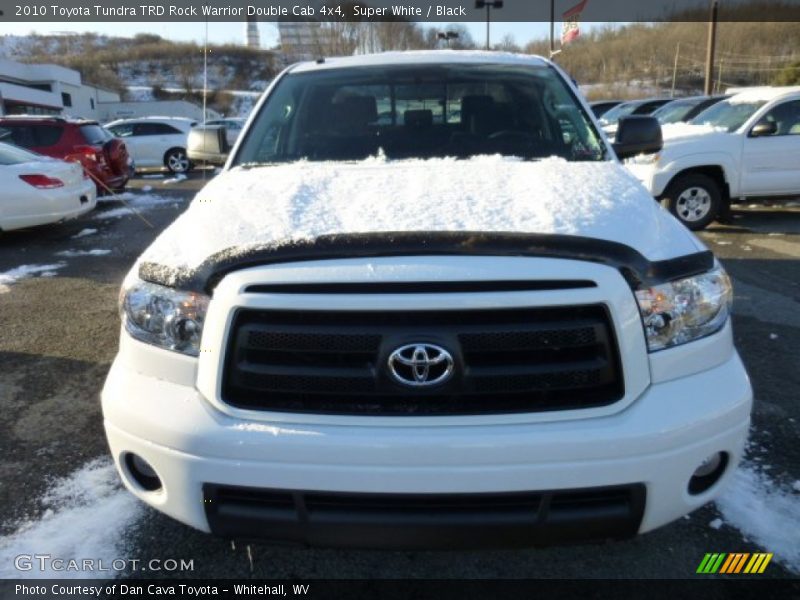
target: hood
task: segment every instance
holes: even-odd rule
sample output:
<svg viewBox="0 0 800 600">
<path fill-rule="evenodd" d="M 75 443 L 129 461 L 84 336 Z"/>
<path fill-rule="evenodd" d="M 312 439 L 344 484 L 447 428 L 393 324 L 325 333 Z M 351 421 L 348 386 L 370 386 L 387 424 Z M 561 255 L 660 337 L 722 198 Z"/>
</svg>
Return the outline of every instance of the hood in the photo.
<svg viewBox="0 0 800 600">
<path fill-rule="evenodd" d="M 704 144 L 708 140 L 712 140 L 725 139 L 732 135 L 723 127 L 716 127 L 709 125 L 695 125 L 687 123 L 672 123 L 670 124 L 662 125 L 662 135 L 665 143 L 670 142 L 693 140 L 703 140 Z"/>
<path fill-rule="evenodd" d="M 378 157 L 355 163 L 299 162 L 285 165 L 227 169 L 200 191 L 188 210 L 167 228 L 145 252 L 139 262 L 160 267 L 159 282 L 170 284 L 214 257 L 228 261 L 258 251 L 312 242 L 326 236 L 402 233 L 426 234 L 464 232 L 574 236 L 625 244 L 650 261 L 660 261 L 704 250 L 696 238 L 656 204 L 636 178 L 616 162 L 570 162 L 554 158 L 534 162 L 489 155 L 466 160 L 446 159 L 390 161 Z"/>
</svg>

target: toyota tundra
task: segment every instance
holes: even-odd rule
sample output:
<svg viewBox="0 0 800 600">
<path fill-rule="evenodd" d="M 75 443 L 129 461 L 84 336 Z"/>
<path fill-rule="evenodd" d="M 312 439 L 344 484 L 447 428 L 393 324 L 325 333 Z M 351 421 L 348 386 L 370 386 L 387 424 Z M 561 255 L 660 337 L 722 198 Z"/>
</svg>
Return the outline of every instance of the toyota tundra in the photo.
<svg viewBox="0 0 800 600">
<path fill-rule="evenodd" d="M 295 544 L 395 548 L 511 547 L 629 537 L 667 524 L 713 499 L 739 463 L 748 430 L 752 397 L 748 376 L 731 341 L 731 283 L 723 267 L 697 238 L 657 203 L 618 159 L 659 150 L 662 133 L 651 116 L 621 119 L 615 145 L 610 145 L 572 81 L 554 64 L 541 58 L 499 53 L 442 51 L 393 53 L 304 62 L 288 68 L 267 89 L 220 173 L 138 259 L 121 287 L 121 344 L 101 397 L 110 451 L 126 488 L 145 503 L 194 528 L 233 539 L 255 538 Z"/>
</svg>

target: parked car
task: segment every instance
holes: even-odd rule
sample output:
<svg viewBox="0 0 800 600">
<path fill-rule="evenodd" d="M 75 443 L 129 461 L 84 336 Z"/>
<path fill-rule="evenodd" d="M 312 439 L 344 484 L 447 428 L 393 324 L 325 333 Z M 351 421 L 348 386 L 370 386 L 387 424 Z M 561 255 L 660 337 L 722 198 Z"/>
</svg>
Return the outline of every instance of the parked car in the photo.
<svg viewBox="0 0 800 600">
<path fill-rule="evenodd" d="M 629 537 L 664 525 L 712 501 L 737 467 L 750 425 L 752 390 L 731 338 L 729 277 L 707 248 L 654 201 L 616 158 L 660 149 L 661 130 L 654 117 L 624 117 L 612 149 L 575 86 L 557 65 L 539 57 L 481 52 L 426 51 L 362 55 L 298 63 L 277 76 L 224 169 L 140 257 L 122 285 L 120 347 L 101 395 L 110 453 L 127 488 L 141 500 L 192 527 L 229 538 L 263 538 L 301 544 L 440 548 L 523 545 Z"/>
<path fill-rule="evenodd" d="M 600 117 L 599 121 L 606 134 L 613 139 L 616 132 L 620 117 L 638 115 L 643 116 L 650 115 L 659 108 L 672 100 L 671 98 L 651 98 L 624 102 L 610 109 Z"/>
<path fill-rule="evenodd" d="M 195 163 L 202 163 L 214 165 L 223 165 L 226 161 L 232 146 L 226 129 L 220 125 L 198 125 L 189 132 L 187 143 L 187 154 L 190 160 Z"/>
<path fill-rule="evenodd" d="M 89 120 L 69 119 L 56 116 L 0 116 L 0 142 L 7 142 L 39 154 L 69 161 L 79 162 L 87 172 L 96 185 L 98 194 L 105 194 L 108 190 L 117 191 L 123 190 L 132 173 L 133 164 L 125 143 L 115 138 L 96 121 Z"/>
<path fill-rule="evenodd" d="M 191 170 L 193 166 L 187 155 L 187 135 L 197 123 L 195 120 L 177 117 L 147 117 L 145 118 L 117 120 L 107 125 L 107 129 L 126 142 L 138 168 L 166 168 L 173 173 L 185 173 Z"/>
<path fill-rule="evenodd" d="M 95 185 L 79 163 L 63 161 L 35 154 L 13 145 L 0 142 L 0 232 L 52 223 L 75 217 L 92 210 L 96 204 Z"/>
<path fill-rule="evenodd" d="M 800 87 L 767 87 L 748 90 L 721 101 L 706 109 L 687 124 L 668 125 L 664 127 L 664 147 L 660 152 L 646 154 L 628 160 L 628 166 L 654 196 L 658 199 L 686 226 L 695 230 L 703 229 L 722 213 L 727 212 L 731 199 L 791 196 L 800 195 Z"/>
<path fill-rule="evenodd" d="M 594 115 L 598 118 L 600 117 L 611 109 L 617 106 L 623 102 L 620 100 L 603 100 L 599 101 L 595 101 L 588 103 Z"/>
<path fill-rule="evenodd" d="M 210 126 L 220 126 L 224 128 L 229 146 L 233 147 L 244 126 L 246 119 L 240 118 L 223 118 L 219 119 L 214 119 L 206 121 L 203 125 Z"/>
<path fill-rule="evenodd" d="M 661 125 L 690 121 L 707 108 L 720 101 L 729 97 L 729 95 L 718 95 L 716 96 L 696 96 L 677 99 L 667 103 L 652 113 Z"/>
</svg>

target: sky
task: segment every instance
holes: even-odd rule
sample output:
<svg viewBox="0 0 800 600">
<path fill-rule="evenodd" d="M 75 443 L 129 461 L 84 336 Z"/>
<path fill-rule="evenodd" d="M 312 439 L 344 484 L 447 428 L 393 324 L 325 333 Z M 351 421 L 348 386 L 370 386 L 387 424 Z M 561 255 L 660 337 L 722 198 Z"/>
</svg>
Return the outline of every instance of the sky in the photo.
<svg viewBox="0 0 800 600">
<path fill-rule="evenodd" d="M 79 33 L 90 32 L 112 36 L 129 37 L 139 33 L 154 33 L 166 39 L 181 41 L 203 41 L 206 23 L 200 22 L 177 23 L 173 22 L 150 23 L 118 22 L 93 23 L 89 22 L 57 23 L 28 23 L 0 24 L 0 35 L 12 34 L 17 35 L 30 33 L 34 31 L 41 34 L 61 33 L 66 31 Z M 522 45 L 533 39 L 540 39 L 549 36 L 549 23 L 493 22 L 491 26 L 491 43 L 496 43 L 507 34 L 511 34 L 517 44 Z M 209 41 L 213 43 L 242 43 L 244 38 L 244 22 L 219 22 L 209 23 Z M 262 45 L 268 47 L 275 45 L 278 39 L 277 29 L 274 23 L 260 22 L 259 26 Z M 482 45 L 485 41 L 486 30 L 484 23 L 463 23 L 471 32 L 475 42 Z M 445 28 L 446 23 L 425 24 L 430 27 Z M 557 23 L 556 35 L 561 34 Z"/>
</svg>

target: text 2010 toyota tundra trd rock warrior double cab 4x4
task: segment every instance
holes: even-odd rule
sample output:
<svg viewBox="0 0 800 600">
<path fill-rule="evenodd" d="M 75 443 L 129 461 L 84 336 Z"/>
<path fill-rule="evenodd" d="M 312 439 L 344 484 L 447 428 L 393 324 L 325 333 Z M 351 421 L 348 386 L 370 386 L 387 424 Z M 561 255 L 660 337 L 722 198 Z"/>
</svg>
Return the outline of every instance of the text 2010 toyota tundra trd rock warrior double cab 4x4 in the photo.
<svg viewBox="0 0 800 600">
<path fill-rule="evenodd" d="M 122 342 L 102 395 L 109 446 L 127 488 L 140 499 L 192 527 L 226 536 L 326 545 L 405 547 L 511 546 L 629 536 L 661 526 L 711 500 L 739 461 L 749 424 L 752 390 L 731 339 L 729 277 L 707 249 L 651 198 L 638 181 L 621 166 L 571 82 L 555 65 L 535 57 L 471 52 L 427 52 L 354 57 L 299 64 L 286 70 L 268 89 L 222 171 L 141 257 L 122 286 Z M 617 155 L 653 150 L 660 144 L 660 131 L 648 117 L 621 122 Z"/>
</svg>

